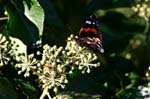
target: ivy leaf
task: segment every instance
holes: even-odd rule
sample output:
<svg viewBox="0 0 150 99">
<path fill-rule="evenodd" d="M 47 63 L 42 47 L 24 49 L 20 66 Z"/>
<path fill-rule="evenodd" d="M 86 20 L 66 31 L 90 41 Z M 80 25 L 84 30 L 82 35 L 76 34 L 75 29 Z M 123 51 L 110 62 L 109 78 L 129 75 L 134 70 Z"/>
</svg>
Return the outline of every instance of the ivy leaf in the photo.
<svg viewBox="0 0 150 99">
<path fill-rule="evenodd" d="M 0 77 L 0 99 L 11 99 L 9 98 L 13 99 L 17 99 L 18 97 L 17 98 L 17 93 L 15 92 L 15 88 L 14 90 L 12 83 L 11 85 L 11 81 L 10 83 L 8 79 L 4 77 Z"/>
<path fill-rule="evenodd" d="M 23 2 L 25 9 L 25 16 L 33 23 L 38 27 L 39 33 L 41 35 L 42 35 L 43 29 L 44 16 L 44 12 L 42 8 L 38 2 L 36 1 L 38 0 L 32 0 L 32 5 L 30 8 L 25 1 Z"/>
<path fill-rule="evenodd" d="M 42 8 L 39 3 L 35 0 L 31 0 L 27 2 L 26 0 L 26 2 L 22 0 L 12 0 L 4 6 L 6 7 L 5 8 L 8 13 L 9 18 L 8 21 L 7 26 L 8 34 L 14 37 L 18 38 L 24 42 L 28 47 L 34 47 L 39 44 L 40 44 L 40 35 L 42 35 L 43 28 L 44 16 L 44 12 Z"/>
</svg>

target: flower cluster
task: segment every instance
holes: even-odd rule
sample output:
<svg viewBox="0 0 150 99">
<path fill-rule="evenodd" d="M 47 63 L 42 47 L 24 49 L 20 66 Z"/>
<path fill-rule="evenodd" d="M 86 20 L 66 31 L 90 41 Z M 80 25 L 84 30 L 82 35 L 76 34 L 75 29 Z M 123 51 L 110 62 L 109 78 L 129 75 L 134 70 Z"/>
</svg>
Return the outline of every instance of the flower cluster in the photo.
<svg viewBox="0 0 150 99">
<path fill-rule="evenodd" d="M 86 73 L 90 73 L 90 68 L 92 67 L 96 67 L 100 65 L 100 63 L 91 63 L 97 59 L 97 56 L 90 50 L 84 47 L 82 47 L 78 46 L 74 40 L 73 39 L 73 35 L 71 35 L 68 39 L 67 44 L 65 48 L 66 55 L 68 56 L 67 59 L 67 61 L 74 63 L 82 72 L 83 73 L 88 72 Z M 72 71 L 74 68 L 75 67 L 72 67 Z"/>
<path fill-rule="evenodd" d="M 63 55 L 62 53 L 63 47 L 56 48 L 58 47 L 56 46 L 51 47 L 47 45 L 46 45 L 42 48 L 44 48 L 41 62 L 41 66 L 44 68 L 41 69 L 40 67 L 38 75 L 39 76 L 39 80 L 42 84 L 42 88 L 50 87 L 48 88 L 51 89 L 53 88 L 54 92 L 57 92 L 57 88 L 60 86 L 62 88 L 64 88 L 64 84 L 68 82 L 66 78 L 66 69 L 65 64 L 66 64 L 64 60 L 63 59 Z"/>
<path fill-rule="evenodd" d="M 37 63 L 38 61 L 34 58 L 34 54 L 31 54 L 26 57 L 23 55 L 19 56 L 20 61 L 19 59 L 18 62 L 16 65 L 16 67 L 20 68 L 22 69 L 18 71 L 18 74 L 24 73 L 25 78 L 26 77 L 29 77 L 30 75 L 30 71 L 32 71 L 36 70 Z"/>
<path fill-rule="evenodd" d="M 148 99 L 150 95 L 150 87 L 148 86 L 138 86 L 138 90 L 140 90 L 141 97 L 142 96 L 146 98 L 144 99 Z"/>
<path fill-rule="evenodd" d="M 0 34 L 0 67 L 8 64 L 8 63 L 11 59 L 10 55 L 11 53 L 11 49 L 10 45 L 11 45 L 9 41 L 7 40 L 6 36 L 5 36 L 2 34 Z"/>
<path fill-rule="evenodd" d="M 148 66 L 148 68 L 145 73 L 146 78 L 149 82 L 148 85 L 150 86 L 150 66 Z"/>
<path fill-rule="evenodd" d="M 43 92 L 40 98 L 41 99 L 42 99 L 46 96 L 47 96 L 51 99 L 50 95 L 48 91 L 51 89 L 56 93 L 59 87 L 64 88 L 65 88 L 65 84 L 68 82 L 67 77 L 68 74 L 73 72 L 74 69 L 78 69 L 81 70 L 82 73 L 86 73 L 84 72 L 90 73 L 90 68 L 94 67 L 98 67 L 100 64 L 99 62 L 95 62 L 95 61 L 97 58 L 95 54 L 91 51 L 84 47 L 82 47 L 78 46 L 74 40 L 74 36 L 72 34 L 67 40 L 67 44 L 65 48 L 63 47 L 58 47 L 55 45 L 52 47 L 48 45 L 47 44 L 43 46 L 43 52 L 41 53 L 38 52 L 38 54 L 42 55 L 42 60 L 35 59 L 33 54 L 30 55 L 26 58 L 22 59 L 21 63 L 18 63 L 16 66 L 20 68 L 19 74 L 22 73 L 24 73 L 25 78 L 26 77 L 30 76 L 30 72 L 31 73 L 38 76 L 38 81 L 40 84 L 43 90 Z"/>
<path fill-rule="evenodd" d="M 149 20 L 150 16 L 150 5 L 149 7 L 150 1 L 148 0 L 138 0 L 136 5 L 131 8 L 136 12 L 137 12 L 137 14 L 141 17 L 142 17 L 147 20 Z"/>
</svg>

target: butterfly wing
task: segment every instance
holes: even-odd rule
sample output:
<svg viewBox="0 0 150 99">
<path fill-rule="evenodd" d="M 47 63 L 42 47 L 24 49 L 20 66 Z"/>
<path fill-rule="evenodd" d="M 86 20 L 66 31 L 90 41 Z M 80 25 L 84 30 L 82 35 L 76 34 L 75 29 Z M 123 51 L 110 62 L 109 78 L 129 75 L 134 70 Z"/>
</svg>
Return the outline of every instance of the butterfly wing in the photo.
<svg viewBox="0 0 150 99">
<path fill-rule="evenodd" d="M 104 49 L 102 47 L 102 43 L 100 39 L 95 37 L 90 37 L 78 38 L 79 37 L 75 38 L 76 41 L 78 45 L 82 46 L 83 48 L 83 46 L 86 47 L 87 47 L 93 50 L 96 50 L 102 53 L 104 52 Z"/>
<path fill-rule="evenodd" d="M 87 47 L 93 50 L 96 50 L 102 53 L 104 52 L 104 49 L 102 47 L 102 34 L 99 33 L 98 26 L 99 26 L 98 23 L 97 16 L 95 15 L 91 15 L 85 22 L 83 25 L 83 26 L 80 30 L 78 37 L 76 38 L 75 39 L 78 45 L 82 46 Z"/>
</svg>

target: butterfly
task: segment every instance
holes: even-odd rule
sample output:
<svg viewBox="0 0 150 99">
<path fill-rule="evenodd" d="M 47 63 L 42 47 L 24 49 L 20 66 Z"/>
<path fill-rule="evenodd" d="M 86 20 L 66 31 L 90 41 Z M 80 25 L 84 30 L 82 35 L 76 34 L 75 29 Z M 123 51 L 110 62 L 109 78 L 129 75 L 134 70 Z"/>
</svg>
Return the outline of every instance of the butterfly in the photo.
<svg viewBox="0 0 150 99">
<path fill-rule="evenodd" d="M 75 40 L 76 42 L 79 46 L 83 47 L 83 46 L 88 48 L 94 50 L 98 51 L 102 53 L 104 52 L 104 49 L 102 47 L 102 35 L 99 31 L 98 27 L 99 27 L 98 21 L 98 17 L 94 14 L 93 14 L 89 16 L 85 21 L 79 32 L 78 36 L 75 37 Z"/>
</svg>

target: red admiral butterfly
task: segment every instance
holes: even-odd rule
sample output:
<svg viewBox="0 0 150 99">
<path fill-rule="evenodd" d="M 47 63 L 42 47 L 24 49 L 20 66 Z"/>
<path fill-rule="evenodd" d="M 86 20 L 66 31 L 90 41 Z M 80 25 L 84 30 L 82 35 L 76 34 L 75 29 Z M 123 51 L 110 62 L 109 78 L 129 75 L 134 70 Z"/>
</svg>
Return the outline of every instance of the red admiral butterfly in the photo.
<svg viewBox="0 0 150 99">
<path fill-rule="evenodd" d="M 102 53 L 104 52 L 104 49 L 102 47 L 102 34 L 100 34 L 98 27 L 99 26 L 98 21 L 98 19 L 96 15 L 90 15 L 88 19 L 87 19 L 83 25 L 83 26 L 80 30 L 79 34 L 78 35 L 75 39 L 76 43 L 80 46 L 83 46 L 89 48 L 93 50 L 96 50 Z"/>
</svg>

